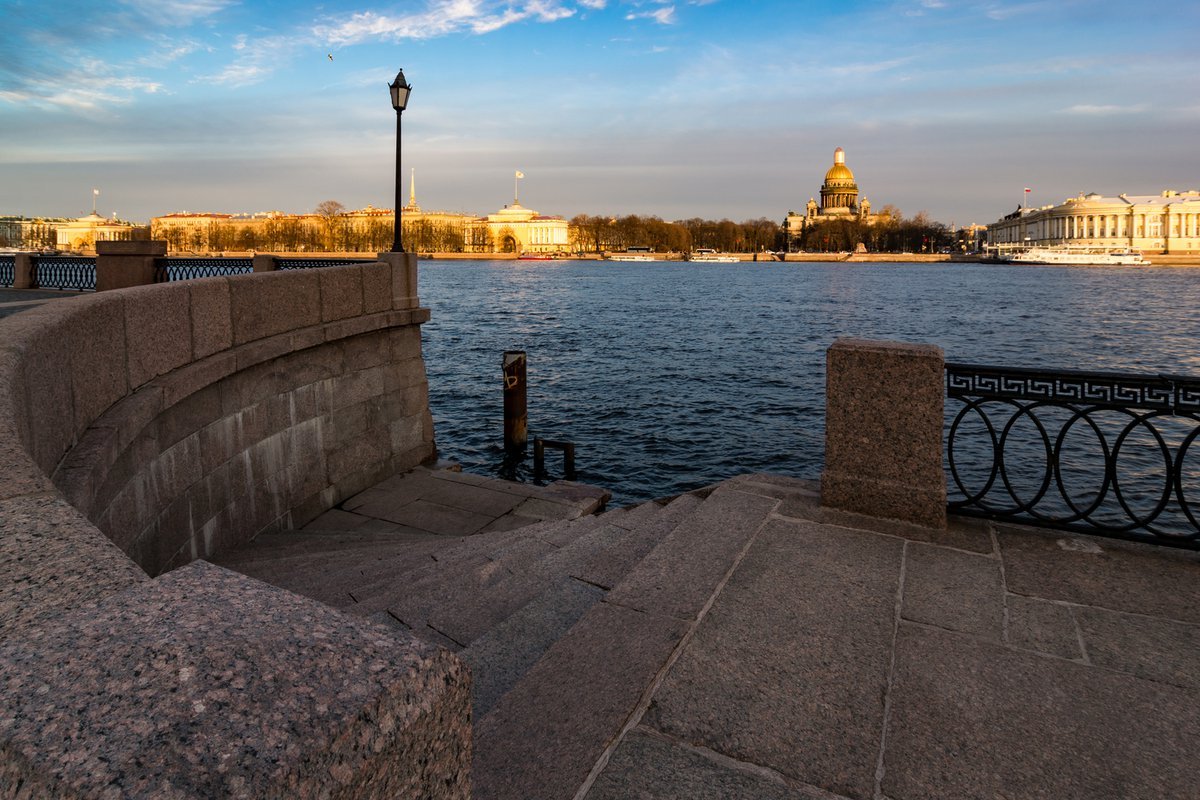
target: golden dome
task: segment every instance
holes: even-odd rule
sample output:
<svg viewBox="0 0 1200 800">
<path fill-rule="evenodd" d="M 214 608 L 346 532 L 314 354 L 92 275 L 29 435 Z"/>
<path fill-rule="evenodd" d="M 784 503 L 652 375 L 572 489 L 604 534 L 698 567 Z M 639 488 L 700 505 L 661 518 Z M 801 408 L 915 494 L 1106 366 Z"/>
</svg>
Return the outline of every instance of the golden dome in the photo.
<svg viewBox="0 0 1200 800">
<path fill-rule="evenodd" d="M 826 172 L 825 179 L 826 184 L 837 181 L 841 181 L 853 183 L 855 179 L 852 172 L 845 164 L 844 152 L 842 148 L 838 147 L 835 151 L 834 158 L 834 165 Z"/>
</svg>

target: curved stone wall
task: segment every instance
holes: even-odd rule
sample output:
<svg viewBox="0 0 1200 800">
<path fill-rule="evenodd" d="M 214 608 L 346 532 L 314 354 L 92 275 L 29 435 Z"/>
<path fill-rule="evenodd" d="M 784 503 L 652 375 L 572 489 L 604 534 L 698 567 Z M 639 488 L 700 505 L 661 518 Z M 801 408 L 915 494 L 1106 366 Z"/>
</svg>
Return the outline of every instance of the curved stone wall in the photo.
<svg viewBox="0 0 1200 800">
<path fill-rule="evenodd" d="M 0 683 L 9 709 L 0 721 L 0 795 L 147 796 L 169 785 L 173 796 L 387 796 L 399 786 L 436 786 L 429 796 L 464 796 L 469 786 L 469 678 L 458 659 L 406 640 L 380 639 L 373 626 L 202 562 L 175 569 L 264 532 L 300 524 L 397 470 L 413 467 L 435 453 L 419 331 L 429 312 L 416 306 L 416 258 L 394 253 L 389 262 L 235 276 L 126 289 L 56 301 L 0 322 Z M 267 706 L 283 731 L 247 749 L 241 744 Z M 176 736 L 185 738 L 152 765 L 139 755 Z M 384 670 L 367 651 L 389 652 Z M 313 690 L 340 700 L 313 704 Z"/>
</svg>

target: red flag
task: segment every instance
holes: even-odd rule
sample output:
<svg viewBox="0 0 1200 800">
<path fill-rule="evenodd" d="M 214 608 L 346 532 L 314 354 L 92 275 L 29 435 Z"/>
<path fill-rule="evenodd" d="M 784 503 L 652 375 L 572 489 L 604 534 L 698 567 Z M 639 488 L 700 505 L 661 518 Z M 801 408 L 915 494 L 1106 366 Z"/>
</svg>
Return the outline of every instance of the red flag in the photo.
<svg viewBox="0 0 1200 800">
<path fill-rule="evenodd" d="M 1023 189 L 1026 194 L 1031 193 L 1032 189 L 1027 187 Z"/>
</svg>

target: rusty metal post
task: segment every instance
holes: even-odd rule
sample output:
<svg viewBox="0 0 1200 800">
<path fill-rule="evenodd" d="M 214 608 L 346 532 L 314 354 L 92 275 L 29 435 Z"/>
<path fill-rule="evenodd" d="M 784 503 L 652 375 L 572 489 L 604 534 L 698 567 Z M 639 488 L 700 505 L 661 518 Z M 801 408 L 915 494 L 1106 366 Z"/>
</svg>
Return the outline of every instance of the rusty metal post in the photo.
<svg viewBox="0 0 1200 800">
<path fill-rule="evenodd" d="M 544 441 L 539 437 L 535 437 L 534 442 L 534 469 L 535 477 L 540 477 L 545 474 L 544 453 Z"/>
<path fill-rule="evenodd" d="M 504 443 L 507 450 L 525 448 L 527 441 L 526 351 L 505 351 L 503 359 L 504 389 Z"/>
</svg>

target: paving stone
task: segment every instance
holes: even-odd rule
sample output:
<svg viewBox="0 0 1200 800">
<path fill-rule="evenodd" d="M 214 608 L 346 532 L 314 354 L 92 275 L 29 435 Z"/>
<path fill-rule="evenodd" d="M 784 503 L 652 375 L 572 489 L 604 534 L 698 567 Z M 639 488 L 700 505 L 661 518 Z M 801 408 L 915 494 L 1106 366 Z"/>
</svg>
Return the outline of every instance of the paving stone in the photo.
<svg viewBox="0 0 1200 800">
<path fill-rule="evenodd" d="M 1074 610 L 1090 663 L 1152 680 L 1200 690 L 1200 625 L 1077 606 Z"/>
<path fill-rule="evenodd" d="M 695 512 L 684 519 L 669 536 L 650 552 L 610 594 L 609 601 L 641 610 L 670 614 L 682 619 L 695 619 L 719 582 L 777 504 L 776 500 L 721 488 L 712 494 Z"/>
<path fill-rule="evenodd" d="M 1196 692 L 1059 659 L 1050 659 L 943 631 L 904 625 L 900 628 L 882 790 L 892 800 L 931 798 L 1031 800 L 1061 800 L 1195 798 L 1197 784 L 1193 758 L 1200 744 L 1200 696 Z"/>
<path fill-rule="evenodd" d="M 437 484 L 435 479 L 428 472 L 414 471 L 400 476 L 394 476 L 344 501 L 340 506 L 343 510 L 355 512 L 366 516 L 379 517 L 394 509 L 412 502 L 422 497 L 424 493 Z"/>
<path fill-rule="evenodd" d="M 461 655 L 472 669 L 473 719 L 481 719 L 489 712 L 504 693 L 511 689 L 538 659 L 582 617 L 605 594 L 602 590 L 571 579 L 563 579 L 526 604 L 500 624 L 473 642 Z"/>
<path fill-rule="evenodd" d="M 543 519 L 571 519 L 581 516 L 582 512 L 575 504 L 536 497 L 529 497 L 518 505 L 514 510 L 515 514 Z"/>
<path fill-rule="evenodd" d="M 421 495 L 421 499 L 431 502 L 460 509 L 493 518 L 506 514 L 525 501 L 518 496 L 456 481 L 434 479 Z"/>
<path fill-rule="evenodd" d="M 1031 650 L 1067 659 L 1081 659 L 1083 654 L 1079 642 L 1079 633 L 1070 607 L 1059 603 L 1010 594 L 1006 598 L 1008 613 L 1007 635 L 1009 644 L 1022 649 Z"/>
<path fill-rule="evenodd" d="M 1200 554 L 1071 534 L 1057 533 L 1014 526 L 997 525 L 997 536 L 1005 566 L 1006 583 L 1009 591 L 1024 595 L 1200 623 Z"/>
<path fill-rule="evenodd" d="M 906 619 L 1001 641 L 1003 637 L 1004 597 L 999 562 L 995 559 L 920 543 L 910 543 L 906 550 L 906 565 L 903 592 L 902 616 Z"/>
<path fill-rule="evenodd" d="M 641 522 L 626 533 L 620 542 L 593 555 L 574 574 L 580 579 L 604 588 L 611 588 L 620 582 L 634 567 L 648 553 L 672 531 L 684 517 L 693 512 L 702 501 L 690 495 L 682 495 L 666 507 L 662 507 L 652 515 L 642 518 Z M 628 521 L 621 519 L 622 528 Z"/>
<path fill-rule="evenodd" d="M 642 695 L 685 632 L 684 622 L 599 603 L 544 655 L 512 690 L 475 726 L 472 778 L 474 796 L 493 799 L 572 798 L 605 748 L 629 718 Z"/>
<path fill-rule="evenodd" d="M 731 798 L 754 798 L 758 800 L 831 800 L 832 795 L 790 786 L 780 777 L 753 765 L 739 764 L 718 754 L 670 741 L 643 728 L 637 728 L 626 735 L 586 796 L 586 800 L 625 800 L 632 797 L 641 800 L 727 800 Z"/>
<path fill-rule="evenodd" d="M 540 526 L 536 530 L 530 529 L 539 538 L 558 547 L 566 546 L 576 539 L 601 526 L 607 524 L 604 517 L 599 515 L 590 515 L 566 521 L 558 520 L 557 524 Z"/>
<path fill-rule="evenodd" d="M 506 514 L 497 518 L 483 528 L 482 533 L 514 530 L 528 526 L 537 521 L 533 518 L 520 516 L 513 514 Z"/>
<path fill-rule="evenodd" d="M 425 500 L 419 499 L 408 504 L 379 515 L 383 519 L 410 527 L 448 535 L 463 535 L 477 533 L 495 518 L 449 506 L 442 505 Z"/>
<path fill-rule="evenodd" d="M 370 517 L 345 511 L 335 508 L 324 513 L 301 528 L 301 530 L 310 532 L 319 531 L 340 531 L 344 532 L 354 530 L 370 520 Z"/>
<path fill-rule="evenodd" d="M 885 693 L 890 663 L 903 542 L 889 537 L 832 528 L 808 522 L 775 519 L 768 523 L 701 623 L 692 641 L 663 681 L 643 722 L 677 738 L 774 770 L 791 779 L 854 799 L 873 796 L 876 758 L 882 730 Z"/>
</svg>

